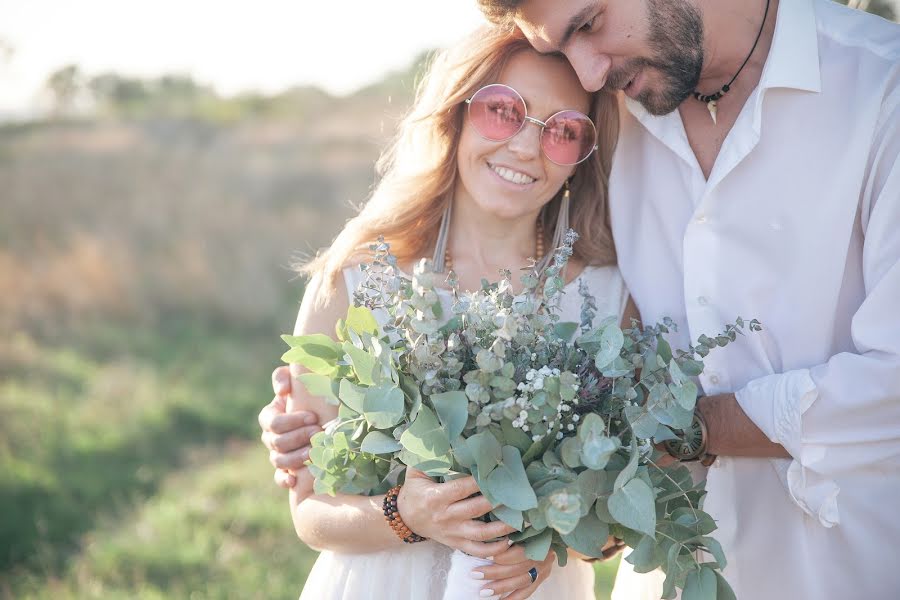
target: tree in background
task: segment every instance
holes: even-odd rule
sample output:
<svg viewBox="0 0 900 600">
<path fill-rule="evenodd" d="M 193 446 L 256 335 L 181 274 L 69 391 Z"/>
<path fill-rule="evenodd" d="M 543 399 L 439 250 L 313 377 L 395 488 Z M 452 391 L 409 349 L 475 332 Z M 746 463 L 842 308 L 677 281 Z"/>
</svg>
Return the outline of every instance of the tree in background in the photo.
<svg viewBox="0 0 900 600">
<path fill-rule="evenodd" d="M 50 95 L 53 115 L 58 116 L 70 114 L 74 111 L 76 102 L 84 87 L 84 77 L 77 65 L 71 64 L 52 72 L 45 83 L 45 89 Z"/>
</svg>

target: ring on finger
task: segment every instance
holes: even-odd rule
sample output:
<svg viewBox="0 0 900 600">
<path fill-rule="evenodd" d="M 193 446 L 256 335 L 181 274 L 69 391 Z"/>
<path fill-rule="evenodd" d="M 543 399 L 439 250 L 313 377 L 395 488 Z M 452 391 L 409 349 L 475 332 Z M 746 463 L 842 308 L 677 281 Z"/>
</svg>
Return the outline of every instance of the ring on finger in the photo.
<svg viewBox="0 0 900 600">
<path fill-rule="evenodd" d="M 528 574 L 531 580 L 531 584 L 535 582 L 538 576 L 538 572 L 536 568 L 532 567 L 533 568 L 529 569 Z"/>
</svg>

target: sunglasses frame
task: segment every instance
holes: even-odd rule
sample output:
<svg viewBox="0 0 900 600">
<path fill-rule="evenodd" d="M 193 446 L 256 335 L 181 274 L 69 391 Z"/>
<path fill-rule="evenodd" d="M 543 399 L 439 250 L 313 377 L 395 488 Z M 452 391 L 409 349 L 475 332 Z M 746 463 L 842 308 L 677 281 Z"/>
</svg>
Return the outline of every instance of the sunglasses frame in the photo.
<svg viewBox="0 0 900 600">
<path fill-rule="evenodd" d="M 574 163 L 558 163 L 548 156 L 541 142 L 541 153 L 551 162 L 559 166 L 575 166 L 587 160 L 599 147 L 597 142 L 598 134 L 597 128 L 590 116 L 573 109 L 562 109 L 549 116 L 546 122 L 528 115 L 527 103 L 518 91 L 508 85 L 499 83 L 492 83 L 481 87 L 473 93 L 471 97 L 465 100 L 467 107 L 467 115 L 472 122 L 471 108 L 472 101 L 479 93 L 488 88 L 497 86 L 509 89 L 521 102 L 526 111 L 523 120 L 518 129 L 508 137 L 501 139 L 496 139 L 485 136 L 473 122 L 473 127 L 478 135 L 487 141 L 500 142 L 507 142 L 519 134 L 529 121 L 541 128 L 541 140 L 548 123 L 555 117 L 566 112 L 575 112 L 585 117 L 592 126 L 594 141 L 590 150 L 583 158 Z"/>
</svg>

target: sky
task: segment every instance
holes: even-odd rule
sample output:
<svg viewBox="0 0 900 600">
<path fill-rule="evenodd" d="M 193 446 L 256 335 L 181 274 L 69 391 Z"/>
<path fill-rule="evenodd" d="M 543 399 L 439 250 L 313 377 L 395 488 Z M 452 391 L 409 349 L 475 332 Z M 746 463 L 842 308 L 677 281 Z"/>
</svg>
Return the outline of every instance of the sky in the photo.
<svg viewBox="0 0 900 600">
<path fill-rule="evenodd" d="M 299 84 L 315 84 L 335 94 L 345 94 L 381 78 L 387 71 L 406 67 L 421 50 L 448 45 L 484 22 L 473 0 L 153 0 L 0 0 L 0 113 L 24 113 L 34 108 L 37 93 L 50 73 L 73 62 L 89 75 L 113 70 L 126 75 L 150 77 L 168 73 L 187 74 L 227 95 L 251 89 L 271 94 Z"/>
</svg>

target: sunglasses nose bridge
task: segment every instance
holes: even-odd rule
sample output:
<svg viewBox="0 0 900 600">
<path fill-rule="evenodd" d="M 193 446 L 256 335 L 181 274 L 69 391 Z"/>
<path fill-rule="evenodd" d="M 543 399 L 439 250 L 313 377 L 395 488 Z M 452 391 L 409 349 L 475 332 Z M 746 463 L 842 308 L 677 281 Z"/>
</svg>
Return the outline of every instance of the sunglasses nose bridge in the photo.
<svg viewBox="0 0 900 600">
<path fill-rule="evenodd" d="M 533 117 L 527 115 L 524 117 L 524 121 L 532 123 L 542 128 L 546 127 L 547 123 Z"/>
</svg>

